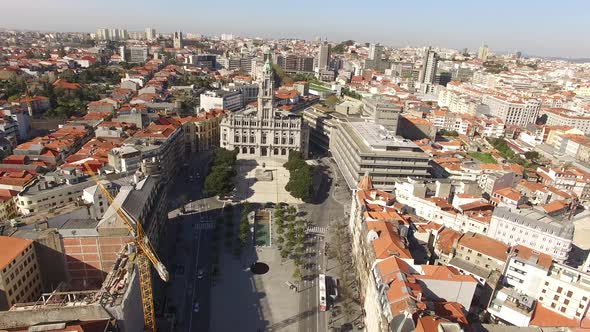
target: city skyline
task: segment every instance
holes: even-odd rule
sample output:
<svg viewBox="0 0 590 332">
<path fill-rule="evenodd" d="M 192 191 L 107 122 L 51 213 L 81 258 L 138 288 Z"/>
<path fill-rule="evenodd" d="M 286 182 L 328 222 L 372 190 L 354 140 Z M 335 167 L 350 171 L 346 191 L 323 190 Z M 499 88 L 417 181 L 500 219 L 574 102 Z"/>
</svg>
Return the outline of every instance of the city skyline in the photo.
<svg viewBox="0 0 590 332">
<path fill-rule="evenodd" d="M 9 16 L 2 22 L 2 28 L 45 31 L 94 32 L 100 27 L 118 27 L 133 31 L 142 31 L 147 27 L 153 27 L 159 32 L 181 31 L 209 35 L 229 33 L 245 37 L 312 39 L 319 36 L 335 42 L 350 39 L 360 42 L 377 42 L 396 47 L 412 46 L 416 47 L 433 46 L 460 49 L 467 48 L 474 52 L 483 43 L 489 45 L 491 51 L 499 53 L 520 51 L 530 55 L 575 58 L 585 58 L 590 56 L 590 45 L 580 42 L 575 31 L 586 31 L 590 25 L 583 17 L 590 9 L 590 3 L 572 0 L 554 6 L 548 1 L 535 2 L 534 6 L 524 3 L 495 2 L 492 9 L 476 2 L 458 1 L 443 5 L 433 1 L 428 4 L 374 2 L 359 9 L 357 3 L 346 1 L 337 6 L 305 0 L 296 4 L 282 3 L 278 6 L 244 4 L 238 1 L 231 0 L 222 4 L 212 3 L 205 7 L 183 0 L 174 1 L 162 9 L 155 1 L 115 3 L 111 0 L 80 4 L 70 0 L 58 1 L 62 5 L 66 5 L 69 9 L 65 12 L 62 6 L 56 6 L 56 2 L 25 0 L 4 4 L 6 12 L 19 12 L 27 9 L 28 20 L 22 20 L 20 15 Z M 302 13 L 307 13 L 316 19 L 302 19 Z M 113 8 L 117 8 L 117 15 L 112 15 Z M 494 23 L 486 25 L 486 19 Z"/>
</svg>

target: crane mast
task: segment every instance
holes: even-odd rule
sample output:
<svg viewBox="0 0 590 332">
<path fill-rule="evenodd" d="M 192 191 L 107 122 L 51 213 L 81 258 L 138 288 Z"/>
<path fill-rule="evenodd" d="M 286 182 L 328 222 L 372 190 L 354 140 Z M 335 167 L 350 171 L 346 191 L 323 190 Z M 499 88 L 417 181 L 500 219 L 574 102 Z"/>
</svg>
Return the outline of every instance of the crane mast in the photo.
<svg viewBox="0 0 590 332">
<path fill-rule="evenodd" d="M 93 179 L 96 183 L 99 189 L 106 198 L 110 205 L 112 205 L 120 219 L 124 222 L 132 236 L 137 249 L 135 261 L 137 266 L 140 283 L 140 287 L 144 316 L 144 325 L 146 331 L 155 332 L 156 328 L 154 305 L 151 281 L 151 273 L 150 269 L 152 265 L 162 280 L 166 282 L 169 280 L 169 275 L 165 266 L 158 258 L 140 222 L 121 206 L 117 206 L 110 192 L 105 188 L 89 165 L 84 162 L 84 166 L 87 172 Z"/>
</svg>

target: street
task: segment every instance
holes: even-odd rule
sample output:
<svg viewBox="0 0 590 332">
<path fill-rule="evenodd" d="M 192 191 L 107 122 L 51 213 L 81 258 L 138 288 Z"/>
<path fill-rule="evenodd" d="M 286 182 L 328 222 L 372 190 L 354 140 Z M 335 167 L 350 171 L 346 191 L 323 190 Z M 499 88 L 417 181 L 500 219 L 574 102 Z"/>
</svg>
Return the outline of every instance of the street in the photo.
<svg viewBox="0 0 590 332">
<path fill-rule="evenodd" d="M 325 254 L 325 232 L 332 221 L 345 219 L 345 206 L 337 200 L 345 202 L 346 199 L 350 199 L 348 191 L 343 179 L 338 176 L 338 171 L 328 158 L 318 159 L 319 167 L 323 167 L 324 179 L 318 190 L 318 195 L 323 196 L 319 204 L 305 204 L 300 206 L 299 210 L 306 213 L 305 218 L 311 221 L 312 225 L 323 231 L 316 234 L 311 234 L 310 240 L 306 240 L 311 244 L 306 250 L 306 260 L 305 265 L 309 268 L 306 273 L 308 277 L 304 279 L 300 299 L 300 311 L 304 312 L 311 309 L 313 314 L 301 320 L 299 331 L 327 331 L 327 326 L 328 312 L 319 312 L 319 302 L 318 275 L 326 273 L 327 258 Z"/>
<path fill-rule="evenodd" d="M 180 171 L 169 196 L 171 210 L 169 214 L 170 222 L 174 224 L 176 231 L 172 240 L 174 249 L 171 260 L 168 265 L 172 267 L 172 277 L 167 286 L 167 312 L 174 312 L 174 319 L 170 331 L 209 331 L 211 277 L 210 274 L 212 235 L 213 224 L 218 214 L 219 203 L 213 198 L 202 198 L 202 192 L 204 176 L 207 172 L 209 154 L 194 159 Z M 199 270 L 202 270 L 202 278 L 197 276 Z M 184 204 L 184 212 L 181 211 Z"/>
</svg>

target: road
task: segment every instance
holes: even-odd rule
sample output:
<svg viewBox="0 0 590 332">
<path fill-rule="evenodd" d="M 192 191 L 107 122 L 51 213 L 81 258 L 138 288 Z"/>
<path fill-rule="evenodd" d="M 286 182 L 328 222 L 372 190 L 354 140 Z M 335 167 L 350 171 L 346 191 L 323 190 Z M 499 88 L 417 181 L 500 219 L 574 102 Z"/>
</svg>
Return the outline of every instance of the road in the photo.
<svg viewBox="0 0 590 332">
<path fill-rule="evenodd" d="M 300 298 L 300 312 L 304 312 L 308 310 L 312 310 L 313 314 L 301 320 L 298 331 L 313 332 L 327 331 L 328 312 L 319 312 L 319 293 L 317 285 L 317 276 L 321 273 L 325 274 L 326 264 L 327 258 L 324 251 L 325 247 L 325 238 L 323 233 L 315 234 L 307 241 L 314 244 L 306 249 L 306 254 L 308 257 L 305 262 L 311 268 L 306 272 L 314 277 L 312 280 L 304 280 Z M 324 174 L 324 180 L 318 191 L 320 193 L 328 193 L 325 200 L 319 204 L 306 204 L 300 207 L 300 210 L 308 213 L 305 217 L 313 223 L 313 225 L 326 230 L 331 222 L 335 220 L 340 220 L 345 217 L 343 205 L 338 202 L 334 199 L 335 183 L 339 186 L 346 186 L 341 176 L 332 173 L 338 171 L 330 162 L 327 158 L 319 159 L 319 164 L 326 167 Z"/>
<path fill-rule="evenodd" d="M 202 195 L 203 183 L 209 156 L 208 155 L 195 158 L 180 172 L 168 197 L 171 205 L 174 209 L 169 215 L 178 216 L 174 218 L 177 230 L 175 239 L 176 245 L 175 254 L 173 258 L 177 271 L 170 282 L 167 302 L 176 304 L 176 319 L 173 331 L 209 331 L 211 280 L 209 276 L 211 260 L 212 226 L 218 212 L 210 211 L 218 206 L 213 198 L 204 199 Z M 202 279 L 197 279 L 197 272 L 200 268 L 204 271 Z M 185 203 L 185 214 L 180 214 L 180 206 Z M 195 303 L 199 303 L 199 311 L 195 312 Z M 188 180 L 192 174 L 194 181 Z"/>
</svg>

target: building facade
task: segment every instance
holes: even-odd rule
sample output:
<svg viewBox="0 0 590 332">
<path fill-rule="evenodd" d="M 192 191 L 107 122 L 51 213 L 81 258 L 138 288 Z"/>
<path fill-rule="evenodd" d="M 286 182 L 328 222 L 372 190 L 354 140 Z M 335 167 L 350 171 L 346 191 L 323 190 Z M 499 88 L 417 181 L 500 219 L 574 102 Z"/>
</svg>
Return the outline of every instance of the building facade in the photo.
<svg viewBox="0 0 590 332">
<path fill-rule="evenodd" d="M 496 207 L 493 214 L 488 231 L 488 236 L 505 243 L 511 246 L 520 244 L 549 255 L 557 262 L 562 262 L 566 260 L 572 247 L 574 230 L 574 226 L 572 222 L 567 220 L 558 220 L 534 209 L 521 209 L 501 207 Z"/>
<path fill-rule="evenodd" d="M 16 303 L 23 303 L 35 301 L 41 293 L 42 289 L 42 281 L 40 273 L 39 265 L 33 245 L 33 241 L 4 236 L 0 236 L 0 249 L 2 252 L 2 259 L 0 262 L 0 310 L 7 310 Z"/>
<path fill-rule="evenodd" d="M 263 70 L 263 78 L 260 84 L 257 108 L 231 113 L 222 120 L 220 125 L 221 129 L 220 147 L 230 150 L 238 149 L 238 157 L 250 157 L 273 156 L 287 158 L 290 151 L 301 151 L 305 158 L 307 154 L 309 136 L 309 132 L 301 117 L 275 108 L 274 91 L 274 77 L 270 55 L 267 53 Z"/>
<path fill-rule="evenodd" d="M 482 103 L 488 105 L 492 115 L 501 119 L 505 124 L 523 127 L 535 122 L 539 113 L 541 102 L 536 99 L 523 99 L 516 97 L 510 97 L 489 95 L 485 95 L 482 100 Z"/>
<path fill-rule="evenodd" d="M 367 173 L 372 177 L 375 187 L 381 190 L 393 190 L 397 179 L 409 177 L 429 177 L 429 156 L 414 143 L 398 136 L 381 125 L 365 122 L 348 122 L 344 121 L 337 124 L 337 129 L 330 138 L 330 150 L 339 168 L 351 189 L 356 187 L 356 183 Z"/>
</svg>

